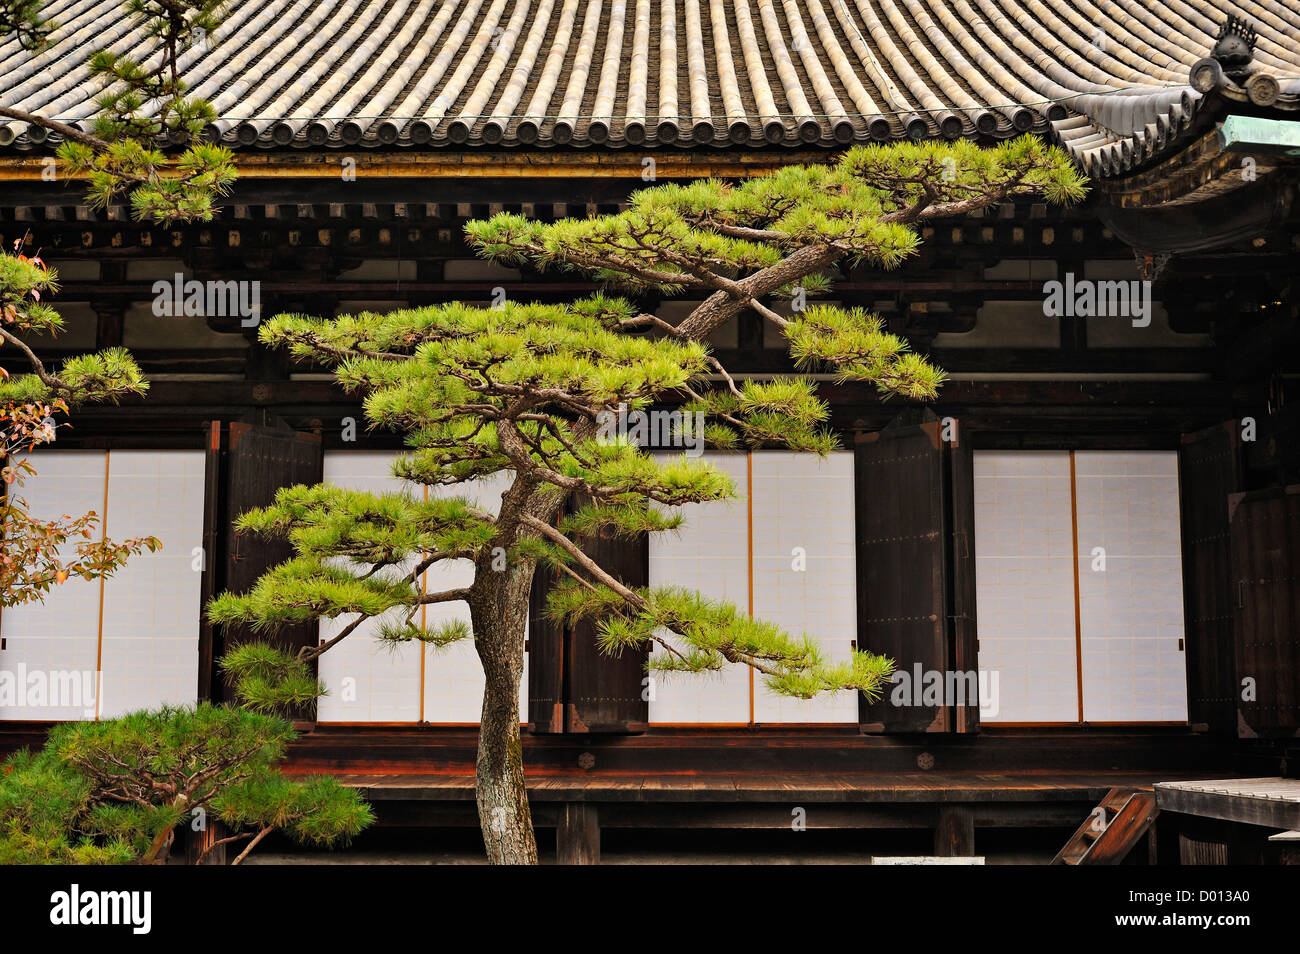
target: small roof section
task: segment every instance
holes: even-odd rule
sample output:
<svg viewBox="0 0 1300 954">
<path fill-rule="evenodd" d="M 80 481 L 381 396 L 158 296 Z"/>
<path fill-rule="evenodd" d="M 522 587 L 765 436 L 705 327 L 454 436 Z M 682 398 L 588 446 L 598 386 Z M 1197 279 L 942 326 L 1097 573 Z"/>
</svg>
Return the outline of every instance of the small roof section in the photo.
<svg viewBox="0 0 1300 954">
<path fill-rule="evenodd" d="M 1272 109 L 1300 109 L 1300 0 L 588 0 L 231 0 L 229 17 L 207 43 L 183 53 L 183 78 L 219 112 L 209 135 L 233 147 L 590 147 L 611 148 L 825 146 L 906 138 L 1004 137 L 1030 130 L 1053 133 L 1092 176 L 1117 175 L 1171 150 L 1209 102 L 1252 99 Z M 105 47 L 157 62 L 157 42 L 133 27 L 121 0 L 50 0 L 46 12 L 61 25 L 46 51 L 28 54 L 12 37 L 0 43 L 0 104 L 82 125 L 93 115 L 99 87 L 84 64 L 93 50 Z M 1203 93 L 1188 83 L 1194 66 L 1208 55 L 1228 14 L 1246 18 L 1257 32 L 1254 67 L 1277 81 L 1260 87 L 1258 98 L 1222 75 Z M 45 141 L 44 130 L 0 120 L 0 146 L 28 147 Z"/>
</svg>

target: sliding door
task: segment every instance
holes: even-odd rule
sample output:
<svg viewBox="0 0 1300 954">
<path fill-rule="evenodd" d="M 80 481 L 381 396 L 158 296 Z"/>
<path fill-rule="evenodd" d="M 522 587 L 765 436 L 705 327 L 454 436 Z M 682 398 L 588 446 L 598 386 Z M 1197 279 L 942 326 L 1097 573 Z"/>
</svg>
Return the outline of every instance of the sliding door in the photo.
<svg viewBox="0 0 1300 954">
<path fill-rule="evenodd" d="M 685 525 L 677 532 L 651 535 L 649 553 L 650 586 L 677 586 L 698 591 L 708 598 L 731 602 L 743 613 L 775 623 L 797 638 L 806 634 L 818 644 L 829 663 L 847 659 L 856 637 L 856 570 L 854 536 L 854 455 L 838 451 L 827 456 L 758 450 L 750 454 L 709 454 L 706 459 L 729 475 L 737 489 L 737 499 L 684 507 Z M 749 668 L 738 664 L 713 674 L 654 677 L 649 705 L 651 723 L 776 724 L 855 723 L 859 714 L 856 693 L 842 692 L 801 700 L 772 693 Z"/>
<path fill-rule="evenodd" d="M 1123 723 L 1184 722 L 1187 716 L 1177 461 L 1175 451 L 976 451 L 975 456 L 975 526 L 981 680 L 997 695 L 985 701 L 983 720 L 992 723 Z"/>
<path fill-rule="evenodd" d="M 94 532 L 117 541 L 138 536 L 158 536 L 162 549 L 135 556 L 109 579 L 88 581 L 75 577 L 51 588 L 44 600 L 6 608 L 0 618 L 0 719 L 50 721 L 112 717 L 143 708 L 195 702 L 197 686 L 204 487 L 203 451 L 67 451 L 44 449 L 31 457 L 37 473 L 20 490 L 35 518 L 52 520 L 93 511 L 100 517 Z M 70 546 L 61 558 L 72 557 Z"/>
<path fill-rule="evenodd" d="M 319 673 L 329 693 L 318 703 L 318 721 L 341 723 L 407 723 L 476 724 L 480 719 L 484 680 L 472 638 L 438 648 L 410 642 L 387 646 L 377 638 L 382 619 L 369 620 L 319 658 Z M 426 488 L 401 481 L 391 475 L 396 454 L 385 451 L 330 451 L 325 453 L 324 476 L 327 483 L 377 493 L 398 491 L 416 495 L 462 496 L 490 512 L 498 509 L 506 478 L 485 479 L 445 488 Z M 428 593 L 467 585 L 473 581 L 473 566 L 469 560 L 442 561 L 424 573 L 423 586 Z M 462 601 L 427 605 L 417 612 L 417 620 L 428 628 L 457 618 L 469 622 L 469 606 Z M 339 633 L 353 617 L 342 617 L 320 624 L 322 642 Z M 520 690 L 521 712 L 526 712 L 528 667 L 526 659 Z"/>
</svg>

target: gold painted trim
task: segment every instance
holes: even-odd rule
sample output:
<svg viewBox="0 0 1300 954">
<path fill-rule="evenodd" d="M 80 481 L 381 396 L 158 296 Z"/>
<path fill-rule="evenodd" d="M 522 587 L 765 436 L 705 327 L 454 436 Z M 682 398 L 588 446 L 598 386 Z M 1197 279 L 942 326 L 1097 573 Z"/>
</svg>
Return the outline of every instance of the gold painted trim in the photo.
<svg viewBox="0 0 1300 954">
<path fill-rule="evenodd" d="M 658 178 L 747 177 L 798 163 L 825 163 L 837 157 L 838 149 L 705 154 L 627 151 L 618 153 L 598 152 L 571 154 L 433 152 L 404 155 L 370 154 L 360 148 L 351 152 L 254 155 L 235 153 L 235 165 L 240 179 L 301 178 L 342 180 L 342 161 L 353 159 L 358 180 L 366 178 L 633 178 L 641 181 L 646 170 L 645 159 L 654 159 L 654 179 L 643 180 L 648 187 Z M 0 181 L 42 181 L 48 156 L 26 158 L 0 157 Z M 58 182 L 79 181 L 63 173 L 60 163 Z"/>
</svg>

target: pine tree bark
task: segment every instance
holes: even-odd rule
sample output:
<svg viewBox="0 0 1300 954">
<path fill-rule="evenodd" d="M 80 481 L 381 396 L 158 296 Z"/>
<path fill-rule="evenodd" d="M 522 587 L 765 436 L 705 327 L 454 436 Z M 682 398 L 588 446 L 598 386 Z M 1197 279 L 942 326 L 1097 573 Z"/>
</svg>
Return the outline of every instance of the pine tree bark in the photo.
<svg viewBox="0 0 1300 954">
<path fill-rule="evenodd" d="M 518 697 L 523 668 L 523 651 L 529 596 L 534 568 L 532 562 L 523 562 L 499 571 L 480 564 L 470 603 L 475 645 L 486 677 L 476 764 L 476 802 L 488 860 L 494 864 L 538 864 L 538 854 L 524 777 Z"/>
</svg>

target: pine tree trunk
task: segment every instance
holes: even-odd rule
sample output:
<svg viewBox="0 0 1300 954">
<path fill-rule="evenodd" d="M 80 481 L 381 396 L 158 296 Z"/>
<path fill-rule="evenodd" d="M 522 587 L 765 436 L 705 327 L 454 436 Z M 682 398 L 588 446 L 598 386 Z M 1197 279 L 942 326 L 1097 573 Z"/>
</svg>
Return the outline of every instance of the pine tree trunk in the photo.
<svg viewBox="0 0 1300 954">
<path fill-rule="evenodd" d="M 524 778 L 518 698 L 523 666 L 523 650 L 529 596 L 534 566 L 529 562 L 498 572 L 480 565 L 470 603 L 475 645 L 486 677 L 476 767 L 476 799 L 481 828 L 490 864 L 538 864 L 538 854 Z"/>
</svg>

